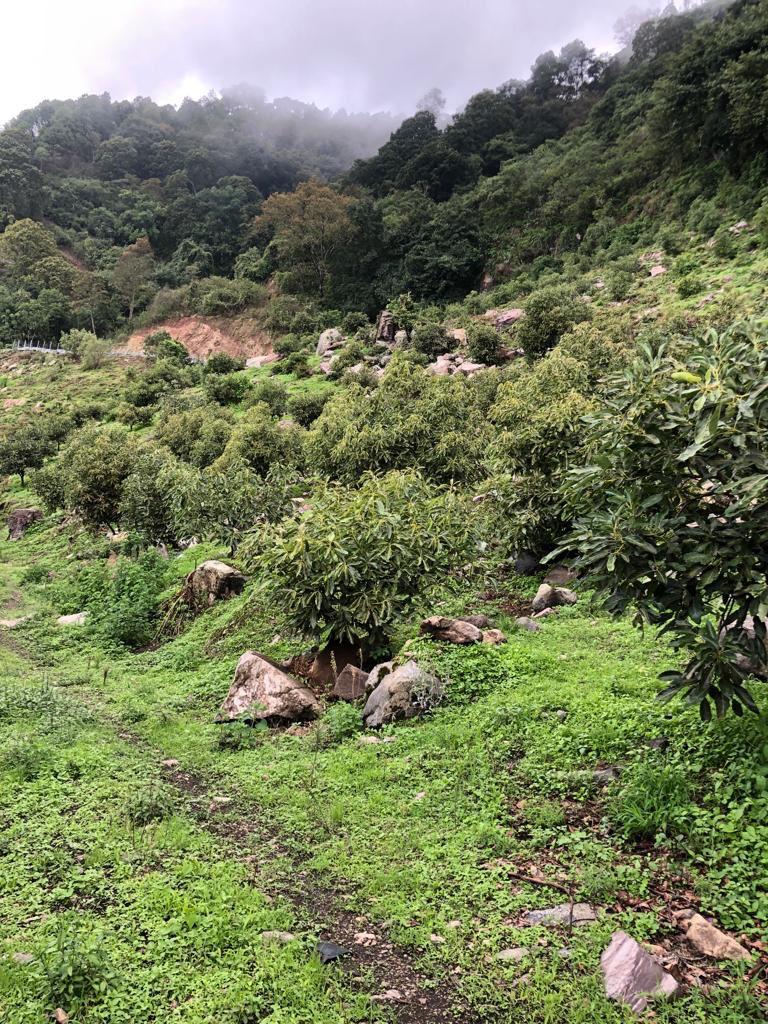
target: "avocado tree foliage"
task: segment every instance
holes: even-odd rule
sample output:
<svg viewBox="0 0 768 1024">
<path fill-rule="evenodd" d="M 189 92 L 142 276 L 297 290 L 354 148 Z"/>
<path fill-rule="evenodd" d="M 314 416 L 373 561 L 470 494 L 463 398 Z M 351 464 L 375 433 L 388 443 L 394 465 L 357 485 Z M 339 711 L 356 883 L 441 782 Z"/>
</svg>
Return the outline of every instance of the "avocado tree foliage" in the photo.
<svg viewBox="0 0 768 1024">
<path fill-rule="evenodd" d="M 610 611 L 618 615 L 633 606 L 639 620 L 659 625 L 688 657 L 683 669 L 662 673 L 668 685 L 661 698 L 679 694 L 699 705 L 702 718 L 709 721 L 713 706 L 719 718 L 730 708 L 738 715 L 757 708 L 745 683 L 749 676 L 768 676 L 766 629 L 768 618 L 768 334 L 764 324 L 742 322 L 718 335 L 714 330 L 674 347 L 641 345 L 638 359 L 623 376 L 613 379 L 601 409 L 589 418 L 586 465 L 571 473 L 566 493 L 576 516 L 572 533 L 564 546 L 579 553 L 581 567 L 597 585 Z"/>
<path fill-rule="evenodd" d="M 467 556 L 470 540 L 466 510 L 459 496 L 452 490 L 438 491 L 414 471 L 365 476 L 357 491 L 333 484 L 315 492 L 307 509 L 265 532 L 256 533 L 243 544 L 242 556 L 262 571 L 275 600 L 282 605 L 295 627 L 303 633 L 329 643 L 349 642 L 372 649 L 386 639 L 393 625 L 410 611 L 429 585 Z"/>
</svg>

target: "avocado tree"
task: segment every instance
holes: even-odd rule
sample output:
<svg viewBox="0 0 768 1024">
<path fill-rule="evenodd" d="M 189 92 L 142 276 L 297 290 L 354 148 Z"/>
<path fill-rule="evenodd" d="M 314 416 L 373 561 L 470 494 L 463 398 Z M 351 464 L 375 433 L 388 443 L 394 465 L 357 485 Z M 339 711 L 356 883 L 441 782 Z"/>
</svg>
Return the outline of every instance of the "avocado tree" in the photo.
<svg viewBox="0 0 768 1024">
<path fill-rule="evenodd" d="M 749 676 L 767 677 L 766 625 L 768 621 L 768 332 L 763 324 L 737 323 L 719 336 L 713 329 L 698 339 L 661 347 L 640 346 L 640 356 L 625 374 L 612 380 L 601 408 L 590 417 L 586 440 L 587 464 L 571 474 L 565 492 L 575 516 L 574 528 L 564 547 L 579 552 L 581 567 L 597 585 L 610 611 L 618 615 L 634 607 L 637 621 L 657 624 L 687 656 L 684 667 L 662 674 L 668 685 L 661 697 L 682 694 L 699 708 L 704 720 L 732 709 L 737 715 L 758 709 L 745 683 Z"/>
</svg>

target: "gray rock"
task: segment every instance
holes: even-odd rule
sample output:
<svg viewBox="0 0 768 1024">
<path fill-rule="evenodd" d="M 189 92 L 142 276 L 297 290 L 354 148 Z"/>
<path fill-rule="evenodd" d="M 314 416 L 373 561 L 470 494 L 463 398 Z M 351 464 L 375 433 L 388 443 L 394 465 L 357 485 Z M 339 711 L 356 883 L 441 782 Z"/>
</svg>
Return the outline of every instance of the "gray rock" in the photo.
<svg viewBox="0 0 768 1024">
<path fill-rule="evenodd" d="M 250 651 L 243 654 L 237 665 L 234 678 L 228 693 L 216 718 L 216 722 L 226 722 L 245 717 L 255 720 L 278 720 L 286 722 L 302 721 L 317 718 L 322 709 L 318 700 L 308 687 L 290 676 L 274 663 L 257 652 Z"/>
<path fill-rule="evenodd" d="M 395 345 L 402 347 L 406 346 L 408 343 L 408 336 L 407 331 L 401 329 L 395 332 L 394 339 Z"/>
<path fill-rule="evenodd" d="M 404 665 L 385 675 L 370 694 L 363 711 L 363 724 L 369 728 L 377 728 L 395 721 L 411 718 L 421 713 L 437 703 L 442 695 L 443 687 L 437 678 L 422 670 L 415 661 L 411 660 Z"/>
<path fill-rule="evenodd" d="M 317 944 L 316 948 L 322 964 L 333 962 L 349 955 L 348 951 L 336 943 L 329 941 L 322 941 Z"/>
<path fill-rule="evenodd" d="M 323 357 L 343 346 L 345 340 L 341 332 L 336 328 L 329 328 L 321 333 L 316 348 L 316 356 Z"/>
<path fill-rule="evenodd" d="M 377 324 L 376 333 L 376 340 L 383 340 L 389 342 L 394 342 L 397 331 L 397 326 L 393 314 L 387 310 L 383 310 L 380 314 Z"/>
<path fill-rule="evenodd" d="M 332 694 L 335 699 L 352 702 L 366 695 L 369 674 L 355 665 L 347 664 L 342 670 L 336 679 Z"/>
<path fill-rule="evenodd" d="M 459 621 L 469 623 L 482 630 L 490 628 L 491 624 L 487 615 L 481 614 L 476 615 L 467 615 L 459 617 Z"/>
<path fill-rule="evenodd" d="M 550 608 L 558 607 L 564 605 L 571 605 L 576 603 L 578 599 L 577 595 L 573 591 L 560 587 L 555 587 L 547 583 L 542 583 L 532 603 L 532 610 L 537 613 Z"/>
<path fill-rule="evenodd" d="M 8 540 L 13 541 L 20 540 L 32 524 L 42 518 L 42 510 L 34 508 L 21 508 L 13 511 L 9 514 L 7 520 L 8 536 Z"/>
<path fill-rule="evenodd" d="M 592 774 L 592 779 L 595 784 L 599 786 L 605 786 L 619 779 L 621 771 L 620 766 L 611 766 L 604 768 L 595 770 Z"/>
<path fill-rule="evenodd" d="M 575 927 L 590 924 L 597 920 L 595 912 L 591 905 L 583 903 L 565 903 L 553 907 L 528 911 L 521 922 L 525 926 L 554 926 L 563 925 L 568 926 L 571 922 Z"/>
<path fill-rule="evenodd" d="M 233 567 L 221 561 L 213 559 L 205 561 L 187 576 L 182 593 L 182 600 L 191 607 L 200 608 L 209 606 L 220 600 L 226 600 L 242 593 L 247 581 L 246 576 Z"/>
<path fill-rule="evenodd" d="M 436 639 L 455 644 L 464 645 L 481 642 L 483 638 L 482 630 L 466 620 L 454 619 L 441 616 L 433 616 L 423 621 L 420 628 L 422 633 Z"/>
<path fill-rule="evenodd" d="M 56 621 L 58 626 L 78 626 L 83 625 L 86 623 L 88 616 L 88 612 L 84 611 L 82 612 L 59 616 Z"/>
<path fill-rule="evenodd" d="M 485 364 L 478 363 L 467 360 L 458 365 L 456 369 L 456 373 L 466 376 L 472 376 L 481 371 L 487 368 Z"/>
<path fill-rule="evenodd" d="M 565 709 L 560 709 L 555 712 L 555 716 L 561 723 L 565 721 L 568 717 L 568 713 Z"/>
<path fill-rule="evenodd" d="M 497 954 L 496 959 L 505 962 L 511 962 L 518 963 L 524 959 L 530 951 L 524 947 L 517 947 L 515 948 L 508 948 L 501 951 Z"/>
<path fill-rule="evenodd" d="M 273 943 L 286 944 L 295 940 L 296 936 L 292 933 L 287 931 L 274 930 L 272 931 L 265 931 L 261 933 L 262 940 L 269 943 Z"/>
<path fill-rule="evenodd" d="M 541 625 L 530 617 L 523 616 L 516 619 L 516 625 L 520 628 L 530 632 L 536 632 L 541 630 Z"/>
<path fill-rule="evenodd" d="M 677 994 L 680 986 L 673 976 L 665 971 L 659 962 L 622 930 L 613 934 L 611 942 L 601 955 L 601 966 L 604 978 L 606 998 L 627 1004 L 633 1012 L 640 1014 L 648 1007 L 649 1001 L 655 998 L 670 998 Z"/>
</svg>

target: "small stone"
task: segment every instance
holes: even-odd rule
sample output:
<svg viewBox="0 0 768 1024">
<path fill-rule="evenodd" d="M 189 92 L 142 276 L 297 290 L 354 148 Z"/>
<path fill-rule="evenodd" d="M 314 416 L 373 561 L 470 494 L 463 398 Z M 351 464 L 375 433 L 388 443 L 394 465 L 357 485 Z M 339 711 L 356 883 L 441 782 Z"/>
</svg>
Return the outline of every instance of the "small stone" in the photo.
<svg viewBox="0 0 768 1024">
<path fill-rule="evenodd" d="M 178 767 L 180 762 L 178 760 L 171 758 L 163 760 L 161 763 L 164 768 L 172 769 Z"/>
<path fill-rule="evenodd" d="M 565 709 L 560 709 L 555 712 L 555 716 L 561 723 L 565 721 L 568 717 L 568 713 Z"/>
<path fill-rule="evenodd" d="M 595 784 L 599 786 L 606 786 L 619 779 L 621 771 L 620 766 L 610 766 L 605 768 L 595 770 L 592 774 L 592 779 Z"/>
<path fill-rule="evenodd" d="M 457 929 L 462 926 L 462 922 L 460 920 L 456 919 L 447 923 L 446 927 L 452 929 Z"/>
<path fill-rule="evenodd" d="M 68 1013 L 62 1008 L 55 1008 L 53 1015 L 53 1019 L 55 1022 L 55 1024 L 69 1024 L 70 1019 Z"/>
<path fill-rule="evenodd" d="M 482 630 L 489 629 L 491 624 L 487 615 L 481 614 L 476 615 L 460 616 L 459 621 L 468 623 Z"/>
<path fill-rule="evenodd" d="M 522 576 L 530 576 L 536 574 L 539 567 L 539 560 L 530 552 L 521 552 L 514 561 L 513 566 L 515 573 Z"/>
<path fill-rule="evenodd" d="M 507 643 L 507 637 L 501 630 L 495 629 L 484 630 L 482 634 L 482 643 L 489 645 L 499 645 Z"/>
<path fill-rule="evenodd" d="M 569 925 L 580 926 L 590 924 L 597 920 L 594 909 L 589 904 L 581 903 L 566 903 L 553 907 L 528 911 L 521 922 L 523 926 L 546 926 Z"/>
<path fill-rule="evenodd" d="M 335 943 L 330 941 L 320 941 L 316 947 L 316 951 L 318 952 L 321 964 L 326 964 L 340 959 L 350 955 L 347 950 Z"/>
<path fill-rule="evenodd" d="M 363 697 L 366 693 L 369 674 L 351 663 L 346 665 L 338 675 L 331 695 L 336 699 L 349 702 L 353 702 Z"/>
<path fill-rule="evenodd" d="M 567 960 L 571 958 L 572 952 L 570 948 L 566 947 L 561 947 L 557 952 L 559 957 L 564 960 Z"/>
<path fill-rule="evenodd" d="M 678 992 L 679 986 L 675 978 L 664 970 L 657 960 L 648 953 L 633 939 L 623 931 L 618 931 L 612 935 L 611 942 L 601 955 L 601 966 L 603 973 L 606 998 L 627 1004 L 638 1015 L 648 1007 L 649 1000 L 658 997 L 672 998 Z"/>
<path fill-rule="evenodd" d="M 688 941 L 703 955 L 718 960 L 741 960 L 750 959 L 750 954 L 741 944 L 706 920 L 702 915 L 695 913 L 687 918 L 679 917 L 679 924 L 685 930 Z"/>
<path fill-rule="evenodd" d="M 537 632 L 541 630 L 541 625 L 533 619 L 527 616 L 521 616 L 516 619 L 515 623 L 518 628 L 531 632 Z"/>
<path fill-rule="evenodd" d="M 524 947 L 517 947 L 515 948 L 508 948 L 501 951 L 497 954 L 496 959 L 505 962 L 513 962 L 518 963 L 528 955 L 529 950 Z"/>
<path fill-rule="evenodd" d="M 16 963 L 22 965 L 28 965 L 34 961 L 34 957 L 32 954 L 24 952 L 17 952 L 12 954 L 12 960 Z"/>
<path fill-rule="evenodd" d="M 390 989 L 382 993 L 371 997 L 372 1001 L 381 1002 L 400 1002 L 404 1001 L 403 993 L 397 989 Z"/>
<path fill-rule="evenodd" d="M 481 641 L 483 637 L 481 630 L 476 626 L 464 620 L 454 619 L 441 616 L 432 616 L 421 623 L 421 632 L 436 639 L 455 644 L 462 645 L 477 643 Z"/>
<path fill-rule="evenodd" d="M 57 619 L 57 625 L 64 626 L 78 626 L 86 624 L 88 612 L 84 611 L 83 612 L 59 616 Z"/>
<path fill-rule="evenodd" d="M 430 941 L 435 944 L 444 944 L 446 941 L 445 937 L 438 934 L 432 933 L 430 936 Z"/>
<path fill-rule="evenodd" d="M 296 936 L 292 932 L 277 930 L 271 930 L 261 932 L 261 937 L 264 942 L 272 943 L 286 944 L 295 940 Z"/>
</svg>

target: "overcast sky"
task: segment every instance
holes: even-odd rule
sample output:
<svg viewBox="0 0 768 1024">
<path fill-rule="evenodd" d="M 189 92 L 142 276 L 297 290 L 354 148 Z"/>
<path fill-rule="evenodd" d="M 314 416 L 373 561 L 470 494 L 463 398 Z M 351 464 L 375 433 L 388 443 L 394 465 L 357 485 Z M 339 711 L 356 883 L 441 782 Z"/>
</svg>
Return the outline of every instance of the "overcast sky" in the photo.
<svg viewBox="0 0 768 1024">
<path fill-rule="evenodd" d="M 115 0 L 4 0 L 0 17 L 4 41 L 0 70 L 0 123 L 45 98 L 70 98 L 89 92 L 109 92 L 115 99 L 146 95 L 162 102 L 175 102 L 243 81 L 262 87 L 269 97 L 290 96 L 325 106 L 410 113 L 416 101 L 433 85 L 444 89 L 450 111 L 460 107 L 471 93 L 515 77 L 526 77 L 535 55 L 578 37 L 600 50 L 615 49 L 612 26 L 631 0 L 372 0 Z"/>
</svg>

